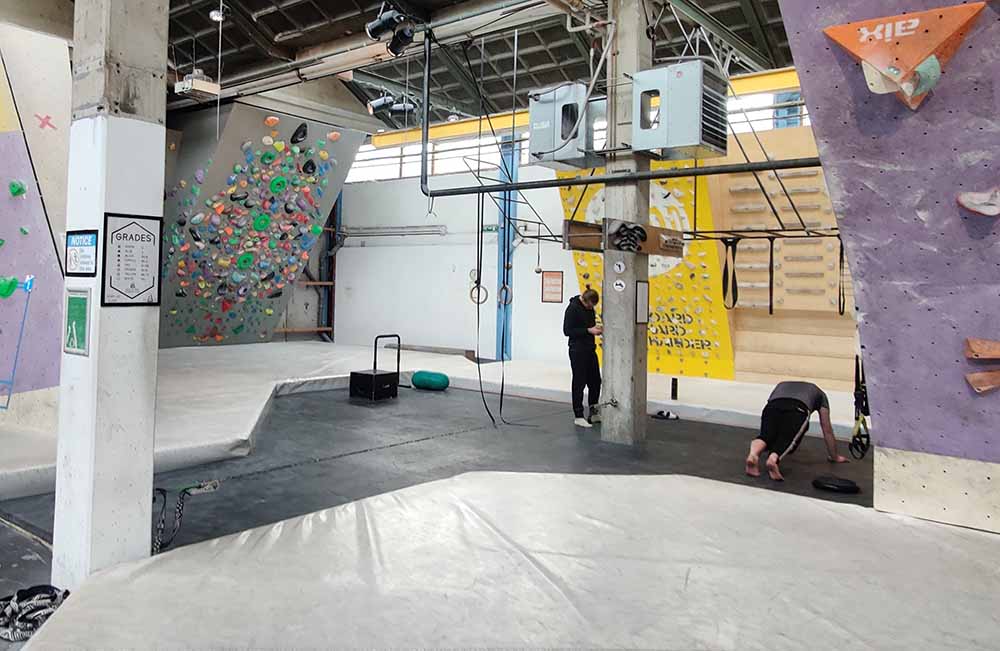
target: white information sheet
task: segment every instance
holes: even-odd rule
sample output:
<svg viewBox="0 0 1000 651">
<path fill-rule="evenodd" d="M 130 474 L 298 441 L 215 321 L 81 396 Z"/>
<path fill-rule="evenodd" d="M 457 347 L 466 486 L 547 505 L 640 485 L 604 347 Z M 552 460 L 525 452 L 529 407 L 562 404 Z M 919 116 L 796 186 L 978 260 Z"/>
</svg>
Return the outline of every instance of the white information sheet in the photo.
<svg viewBox="0 0 1000 651">
<path fill-rule="evenodd" d="M 159 305 L 160 299 L 161 218 L 105 214 L 105 237 L 102 294 L 102 305 Z"/>
</svg>

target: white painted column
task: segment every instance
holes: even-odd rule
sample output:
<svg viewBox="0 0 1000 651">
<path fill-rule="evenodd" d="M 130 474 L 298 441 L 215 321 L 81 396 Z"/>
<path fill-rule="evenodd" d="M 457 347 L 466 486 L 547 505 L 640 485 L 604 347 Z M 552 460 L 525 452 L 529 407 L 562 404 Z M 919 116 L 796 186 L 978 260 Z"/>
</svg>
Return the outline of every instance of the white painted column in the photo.
<svg viewBox="0 0 1000 651">
<path fill-rule="evenodd" d="M 72 590 L 93 572 L 117 563 L 146 557 L 150 553 L 155 402 L 159 320 L 159 307 L 144 306 L 101 307 L 102 254 L 105 245 L 104 214 L 111 213 L 162 218 L 165 150 L 165 79 L 168 0 L 76 0 L 75 9 L 73 116 L 70 139 L 67 215 L 67 230 L 92 229 L 99 231 L 97 278 L 66 278 L 66 289 L 89 290 L 89 356 L 62 354 L 52 583 Z"/>
<path fill-rule="evenodd" d="M 602 300 L 603 340 L 603 371 L 602 402 L 615 401 L 616 405 L 602 408 L 602 441 L 624 444 L 640 444 L 646 439 L 647 419 L 647 325 L 636 323 L 636 281 L 648 281 L 648 256 L 607 249 L 604 254 L 604 267 Z M 632 86 L 622 81 L 628 76 L 651 65 L 651 47 L 645 32 L 646 21 L 641 3 L 634 0 L 611 0 L 609 6 L 616 25 L 616 34 L 612 42 L 608 64 L 608 148 L 624 148 L 631 139 L 632 111 Z M 605 191 L 605 217 L 645 224 L 649 222 L 649 182 L 608 186 Z M 649 159 L 626 153 L 609 153 L 607 167 L 608 173 L 649 170 Z M 624 269 L 620 272 L 615 270 L 615 263 L 623 263 Z"/>
</svg>

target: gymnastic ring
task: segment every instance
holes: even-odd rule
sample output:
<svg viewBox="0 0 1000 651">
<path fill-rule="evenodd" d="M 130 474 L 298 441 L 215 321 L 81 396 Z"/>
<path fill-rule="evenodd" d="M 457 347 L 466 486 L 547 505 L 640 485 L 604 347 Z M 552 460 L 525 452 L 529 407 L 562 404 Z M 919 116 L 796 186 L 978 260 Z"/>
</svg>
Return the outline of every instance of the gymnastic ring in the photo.
<svg viewBox="0 0 1000 651">
<path fill-rule="evenodd" d="M 507 285 L 503 285 L 498 291 L 498 302 L 503 305 L 511 305 L 513 297 L 512 294 L 512 288 Z"/>
<path fill-rule="evenodd" d="M 488 289 L 481 285 L 473 285 L 469 294 L 470 300 L 477 305 L 483 305 L 489 298 Z"/>
</svg>

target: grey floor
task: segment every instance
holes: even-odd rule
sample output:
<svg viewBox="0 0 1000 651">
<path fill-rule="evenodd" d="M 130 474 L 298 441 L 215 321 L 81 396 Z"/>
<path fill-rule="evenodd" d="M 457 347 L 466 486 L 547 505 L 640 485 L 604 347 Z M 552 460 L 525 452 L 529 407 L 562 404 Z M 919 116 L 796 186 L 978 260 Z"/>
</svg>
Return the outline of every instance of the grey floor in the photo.
<svg viewBox="0 0 1000 651">
<path fill-rule="evenodd" d="M 369 404 L 350 401 L 345 390 L 302 394 L 278 398 L 259 435 L 254 455 L 155 476 L 154 485 L 169 490 L 168 515 L 172 513 L 178 489 L 209 478 L 223 480 L 219 492 L 189 497 L 176 546 L 194 543 L 397 489 L 476 470 L 605 474 L 685 474 L 831 500 L 872 506 L 872 458 L 835 467 L 826 462 L 822 440 L 807 437 L 797 453 L 783 465 L 786 482 L 748 478 L 743 472 L 743 460 L 754 431 L 695 422 L 650 420 L 648 442 L 641 450 L 600 443 L 598 429 L 585 431 L 574 428 L 568 406 L 547 402 L 506 397 L 502 422 L 495 429 L 486 415 L 479 392 L 452 390 L 442 394 L 402 389 L 398 400 Z M 0 596 L 14 589 L 48 581 L 49 554 L 45 547 L 0 525 Z M 53 494 L 0 502 L 0 516 L 45 540 L 51 540 L 54 500 Z M 849 496 L 820 492 L 810 486 L 813 477 L 830 473 L 856 481 L 862 488 L 861 495 Z M 492 409 L 497 415 L 497 396 L 487 396 Z"/>
</svg>

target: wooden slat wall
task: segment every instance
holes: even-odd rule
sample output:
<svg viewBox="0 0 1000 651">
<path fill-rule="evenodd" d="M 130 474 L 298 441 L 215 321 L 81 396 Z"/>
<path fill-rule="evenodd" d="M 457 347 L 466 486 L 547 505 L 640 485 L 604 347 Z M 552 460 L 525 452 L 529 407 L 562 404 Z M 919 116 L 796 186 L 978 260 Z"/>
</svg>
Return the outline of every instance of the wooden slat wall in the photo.
<svg viewBox="0 0 1000 651">
<path fill-rule="evenodd" d="M 796 242 L 785 239 L 775 241 L 774 314 L 768 315 L 768 240 L 742 241 L 738 253 L 739 303 L 732 318 L 737 380 L 772 383 L 785 379 L 805 379 L 831 390 L 852 390 L 853 368 L 857 339 L 851 281 L 845 269 L 847 304 L 845 316 L 838 315 L 839 243 L 835 238 L 812 238 Z M 708 177 L 713 213 L 718 229 L 780 227 L 752 174 Z M 837 225 L 821 168 L 779 172 L 807 227 Z M 817 150 L 810 127 L 796 127 L 757 132 L 771 159 L 784 159 L 817 156 Z M 773 172 L 758 174 L 787 228 L 801 227 Z M 752 162 L 766 159 L 751 133 L 738 135 Z M 731 135 L 728 157 L 705 162 L 710 165 L 746 162 Z"/>
</svg>

